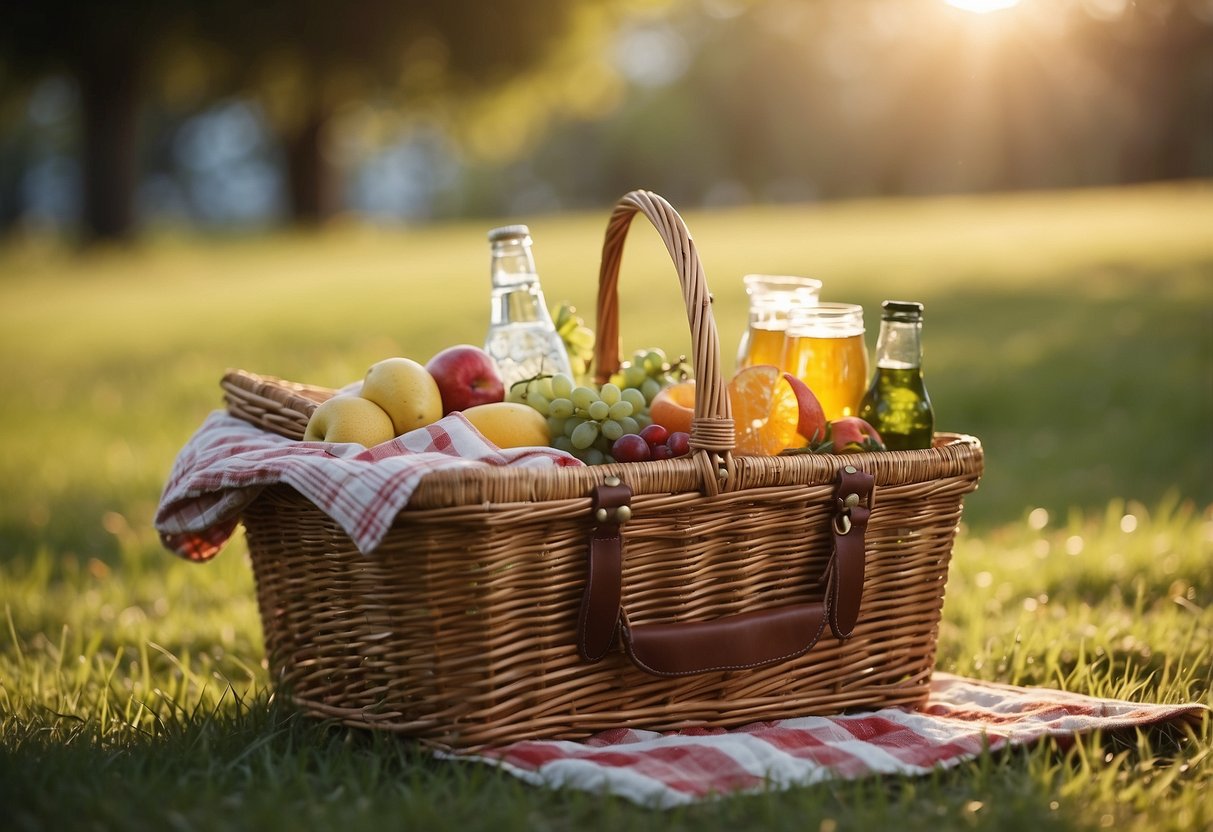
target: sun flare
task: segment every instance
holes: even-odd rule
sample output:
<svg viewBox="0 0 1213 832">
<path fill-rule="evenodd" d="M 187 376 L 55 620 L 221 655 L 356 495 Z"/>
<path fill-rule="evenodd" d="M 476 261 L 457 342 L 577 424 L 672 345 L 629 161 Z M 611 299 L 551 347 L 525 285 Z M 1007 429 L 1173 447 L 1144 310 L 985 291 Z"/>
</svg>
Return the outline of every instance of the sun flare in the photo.
<svg viewBox="0 0 1213 832">
<path fill-rule="evenodd" d="M 1020 0 L 943 0 L 949 5 L 966 11 L 983 14 L 1010 8 L 1019 4 Z"/>
</svg>

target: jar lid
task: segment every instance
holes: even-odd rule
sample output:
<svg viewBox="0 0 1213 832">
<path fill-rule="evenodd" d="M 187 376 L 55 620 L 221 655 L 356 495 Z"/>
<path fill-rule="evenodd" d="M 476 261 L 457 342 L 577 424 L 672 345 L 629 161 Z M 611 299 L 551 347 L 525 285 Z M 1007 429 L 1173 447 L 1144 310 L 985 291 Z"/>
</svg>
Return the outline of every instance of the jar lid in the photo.
<svg viewBox="0 0 1213 832">
<path fill-rule="evenodd" d="M 807 277 L 787 275 L 755 274 L 745 274 L 743 280 L 747 294 L 751 296 L 773 293 L 818 296 L 822 286 L 822 281 Z"/>
<path fill-rule="evenodd" d="M 515 239 L 529 236 L 530 234 L 528 225 L 523 224 L 515 224 L 494 228 L 488 232 L 488 240 L 491 242 L 507 239 Z"/>
<path fill-rule="evenodd" d="M 888 321 L 915 323 L 922 321 L 924 307 L 922 303 L 905 301 L 885 300 L 882 304 L 882 319 Z"/>
</svg>

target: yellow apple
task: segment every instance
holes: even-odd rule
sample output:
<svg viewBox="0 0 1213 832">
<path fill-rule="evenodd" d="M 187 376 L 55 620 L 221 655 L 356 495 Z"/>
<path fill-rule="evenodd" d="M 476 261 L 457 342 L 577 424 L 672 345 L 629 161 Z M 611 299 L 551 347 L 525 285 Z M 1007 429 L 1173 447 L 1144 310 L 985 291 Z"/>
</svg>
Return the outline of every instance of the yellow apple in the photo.
<svg viewBox="0 0 1213 832">
<path fill-rule="evenodd" d="M 471 407 L 462 411 L 463 415 L 487 438 L 500 448 L 547 446 L 551 437 L 546 419 L 530 406 L 511 402 L 494 402 Z"/>
<path fill-rule="evenodd" d="M 352 395 L 338 395 L 327 400 L 318 406 L 311 416 L 305 430 L 304 441 L 351 442 L 371 447 L 394 438 L 395 434 L 391 418 L 381 407 L 365 398 Z"/>
<path fill-rule="evenodd" d="M 426 369 L 419 363 L 408 358 L 396 357 L 377 362 L 369 368 L 364 379 L 360 395 L 376 404 L 386 412 L 391 419 L 397 436 L 432 423 L 441 418 L 443 414 L 441 394 L 438 385 Z"/>
</svg>

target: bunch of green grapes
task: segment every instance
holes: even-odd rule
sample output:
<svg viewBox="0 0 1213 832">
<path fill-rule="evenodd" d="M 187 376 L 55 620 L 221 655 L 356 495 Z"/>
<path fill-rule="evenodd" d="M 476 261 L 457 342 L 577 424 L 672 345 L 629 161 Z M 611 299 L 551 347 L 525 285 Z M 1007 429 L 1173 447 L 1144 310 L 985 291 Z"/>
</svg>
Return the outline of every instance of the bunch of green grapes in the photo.
<svg viewBox="0 0 1213 832">
<path fill-rule="evenodd" d="M 685 356 L 680 356 L 676 362 L 671 363 L 662 348 L 654 347 L 635 351 L 631 360 L 622 362 L 618 371 L 611 376 L 611 382 L 622 388 L 638 389 L 643 393 L 647 406 L 661 390 L 671 385 L 688 379 L 690 375 Z"/>
<path fill-rule="evenodd" d="M 575 307 L 567 303 L 562 303 L 554 317 L 556 328 L 564 343 L 569 359 L 573 378 L 579 382 L 588 381 L 590 368 L 594 354 L 595 333 L 577 313 Z"/>
<path fill-rule="evenodd" d="M 636 388 L 622 388 L 610 381 L 599 388 L 591 384 L 577 384 L 568 374 L 539 375 L 512 385 L 506 400 L 527 404 L 547 419 L 552 446 L 570 453 L 591 466 L 615 461 L 610 453 L 612 443 L 624 434 L 637 433 L 652 422 L 648 414 L 648 404 L 642 391 Z"/>
</svg>

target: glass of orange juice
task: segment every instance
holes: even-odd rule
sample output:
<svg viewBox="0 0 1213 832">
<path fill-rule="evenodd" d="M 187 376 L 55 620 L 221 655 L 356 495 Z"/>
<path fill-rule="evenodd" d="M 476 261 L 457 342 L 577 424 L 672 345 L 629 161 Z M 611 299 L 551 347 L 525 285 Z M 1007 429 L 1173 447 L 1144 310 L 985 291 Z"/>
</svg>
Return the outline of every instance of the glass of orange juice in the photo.
<svg viewBox="0 0 1213 832">
<path fill-rule="evenodd" d="M 793 309 L 787 323 L 781 367 L 804 382 L 819 399 L 827 419 L 832 420 L 855 414 L 868 385 L 869 360 L 864 337 L 865 332 L 862 305 L 820 302 L 812 306 L 800 306 Z"/>
<path fill-rule="evenodd" d="M 784 275 L 749 274 L 742 277 L 749 300 L 749 322 L 739 345 L 737 364 L 738 369 L 760 364 L 781 365 L 786 328 L 792 311 L 799 306 L 809 306 L 817 304 L 822 282 L 812 278 Z"/>
</svg>

